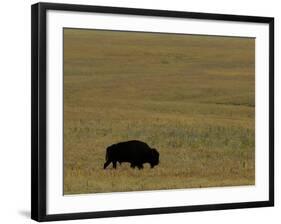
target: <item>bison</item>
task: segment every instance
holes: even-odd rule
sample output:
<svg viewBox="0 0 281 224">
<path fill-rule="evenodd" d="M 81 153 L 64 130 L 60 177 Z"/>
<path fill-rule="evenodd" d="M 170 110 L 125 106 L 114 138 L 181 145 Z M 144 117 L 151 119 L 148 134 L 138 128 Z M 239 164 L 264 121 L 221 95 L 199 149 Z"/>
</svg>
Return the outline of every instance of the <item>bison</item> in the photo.
<svg viewBox="0 0 281 224">
<path fill-rule="evenodd" d="M 105 170 L 110 163 L 114 164 L 112 165 L 115 170 L 117 166 L 117 162 L 121 163 L 124 162 L 128 162 L 132 168 L 138 167 L 139 169 L 143 169 L 143 164 L 145 163 L 149 163 L 151 168 L 159 164 L 159 154 L 157 150 L 153 148 L 151 148 L 145 143 L 141 141 L 136 140 L 132 140 L 130 141 L 117 143 L 110 146 L 106 149 L 106 161 L 104 164 L 104 168 Z"/>
</svg>

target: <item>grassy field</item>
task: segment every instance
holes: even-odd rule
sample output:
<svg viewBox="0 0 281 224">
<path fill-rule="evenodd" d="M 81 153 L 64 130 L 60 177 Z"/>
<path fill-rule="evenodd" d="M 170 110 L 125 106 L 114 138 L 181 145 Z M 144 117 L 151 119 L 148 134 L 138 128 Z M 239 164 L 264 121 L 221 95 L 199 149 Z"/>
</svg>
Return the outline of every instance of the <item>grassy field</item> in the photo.
<svg viewBox="0 0 281 224">
<path fill-rule="evenodd" d="M 64 29 L 64 194 L 70 194 L 161 189 L 192 188 L 220 186 L 255 185 L 255 40 L 250 38 L 239 38 L 185 35 L 158 34 L 129 32 L 121 32 L 69 29 Z M 144 141 L 160 152 L 160 164 L 151 170 L 146 163 L 143 170 L 132 169 L 125 163 L 115 169 L 110 168 L 103 170 L 105 159 L 105 148 L 111 144 L 132 139 Z"/>
</svg>

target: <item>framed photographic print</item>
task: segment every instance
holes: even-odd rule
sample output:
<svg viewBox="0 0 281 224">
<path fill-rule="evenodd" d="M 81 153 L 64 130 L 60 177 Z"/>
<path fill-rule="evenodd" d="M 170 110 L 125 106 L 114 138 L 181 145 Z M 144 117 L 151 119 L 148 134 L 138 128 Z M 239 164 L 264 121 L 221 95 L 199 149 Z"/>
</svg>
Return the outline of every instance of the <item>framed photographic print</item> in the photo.
<svg viewBox="0 0 281 224">
<path fill-rule="evenodd" d="M 44 221 L 168 213 L 273 206 L 274 202 L 274 18 L 174 11 L 44 3 L 32 5 L 32 220 Z"/>
</svg>

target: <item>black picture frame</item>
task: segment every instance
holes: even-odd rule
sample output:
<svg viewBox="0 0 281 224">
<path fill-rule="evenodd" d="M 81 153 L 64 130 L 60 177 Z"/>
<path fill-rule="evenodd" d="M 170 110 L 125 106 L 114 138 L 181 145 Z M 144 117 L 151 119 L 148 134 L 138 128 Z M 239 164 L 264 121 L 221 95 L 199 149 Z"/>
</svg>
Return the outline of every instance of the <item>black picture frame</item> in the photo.
<svg viewBox="0 0 281 224">
<path fill-rule="evenodd" d="M 213 210 L 231 209 L 261 207 L 274 206 L 274 18 L 268 17 L 263 17 L 219 14 L 200 13 L 177 11 L 169 11 L 145 9 L 111 7 L 49 3 L 38 3 L 32 5 L 31 22 L 32 27 L 31 36 L 32 45 L 31 54 L 31 71 L 32 81 L 31 85 L 32 105 L 31 104 L 32 117 L 31 121 L 32 133 L 31 176 L 32 174 L 31 187 L 31 218 L 37 221 L 69 220 L 78 219 L 108 217 L 125 216 L 185 212 Z M 190 18 L 197 19 L 260 23 L 269 24 L 269 184 L 269 200 L 265 201 L 261 201 L 237 203 L 215 204 L 188 206 L 167 207 L 136 209 L 78 213 L 58 214 L 46 215 L 46 129 L 47 125 L 46 114 L 46 27 L 46 14 L 47 10 L 59 10 L 81 12 L 95 12 L 130 15 L 152 16 L 156 16 L 180 18 Z"/>
</svg>

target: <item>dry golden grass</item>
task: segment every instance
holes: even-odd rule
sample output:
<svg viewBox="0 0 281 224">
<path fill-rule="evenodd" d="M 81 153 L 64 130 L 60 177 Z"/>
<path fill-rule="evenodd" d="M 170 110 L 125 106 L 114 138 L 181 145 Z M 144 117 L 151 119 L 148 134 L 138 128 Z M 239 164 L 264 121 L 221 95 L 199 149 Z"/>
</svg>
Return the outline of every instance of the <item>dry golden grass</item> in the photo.
<svg viewBox="0 0 281 224">
<path fill-rule="evenodd" d="M 147 33 L 100 31 L 91 30 L 65 29 L 64 34 L 64 194 L 104 192 L 201 187 L 243 185 L 251 185 L 255 183 L 255 88 L 254 72 L 255 39 L 186 35 L 155 34 Z M 137 139 L 146 142 L 160 151 L 160 165 L 151 170 L 146 164 L 143 170 L 132 169 L 124 163 L 115 170 L 111 168 L 103 170 L 106 147 L 114 143 L 133 139 Z"/>
</svg>

